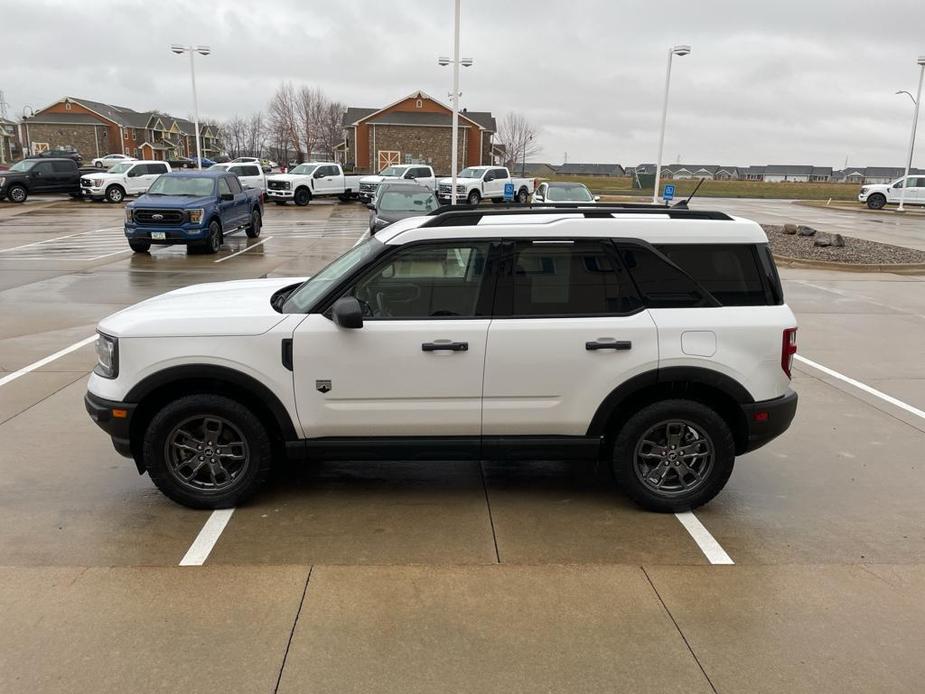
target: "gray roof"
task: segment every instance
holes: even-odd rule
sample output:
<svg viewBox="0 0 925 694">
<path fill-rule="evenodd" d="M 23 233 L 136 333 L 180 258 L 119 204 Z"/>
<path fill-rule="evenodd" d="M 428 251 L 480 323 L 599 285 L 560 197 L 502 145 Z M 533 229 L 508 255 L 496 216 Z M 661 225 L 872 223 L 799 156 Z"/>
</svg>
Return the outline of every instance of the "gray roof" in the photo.
<svg viewBox="0 0 925 694">
<path fill-rule="evenodd" d="M 381 108 L 348 107 L 343 116 L 342 121 L 343 126 L 348 127 L 354 124 L 354 123 L 382 110 Z M 495 119 L 490 112 L 482 112 L 470 111 L 463 109 L 460 114 L 476 123 L 481 127 L 492 132 L 496 132 L 496 123 Z M 406 112 L 391 112 L 382 114 L 382 118 L 391 118 L 400 113 L 410 113 L 410 115 L 436 115 L 438 116 L 446 114 L 437 114 Z"/>
<path fill-rule="evenodd" d="M 808 176 L 813 174 L 814 167 L 810 165 L 767 165 L 765 168 L 765 175 L 804 175 Z"/>
<path fill-rule="evenodd" d="M 102 125 L 98 117 L 84 113 L 47 113 L 37 115 L 27 119 L 24 121 L 30 123 L 67 124 L 96 125 Z"/>
<path fill-rule="evenodd" d="M 375 108 L 370 108 L 348 107 L 343 116 L 342 122 L 344 126 L 349 126 L 357 121 L 367 117 L 380 110 Z"/>
<path fill-rule="evenodd" d="M 386 112 L 366 122 L 370 124 L 381 125 L 407 125 L 430 126 L 441 126 L 450 127 L 452 124 L 452 118 L 451 114 L 428 112 Z M 472 127 L 460 119 L 459 127 L 464 128 Z"/>
<path fill-rule="evenodd" d="M 548 169 L 557 173 L 560 167 L 547 163 L 528 162 L 524 165 L 515 165 L 514 168 L 518 171 L 522 170 L 527 174 L 533 175 L 539 173 L 545 173 Z"/>
<path fill-rule="evenodd" d="M 556 168 L 557 173 L 563 175 L 596 175 L 623 176 L 625 172 L 622 165 L 615 164 L 567 163 Z"/>
</svg>

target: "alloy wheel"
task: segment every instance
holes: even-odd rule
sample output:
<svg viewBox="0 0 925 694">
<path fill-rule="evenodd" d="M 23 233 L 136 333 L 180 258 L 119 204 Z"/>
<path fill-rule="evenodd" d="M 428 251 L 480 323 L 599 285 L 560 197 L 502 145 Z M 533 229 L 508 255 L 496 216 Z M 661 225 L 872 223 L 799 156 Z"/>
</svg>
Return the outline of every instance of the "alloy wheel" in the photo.
<svg viewBox="0 0 925 694">
<path fill-rule="evenodd" d="M 635 448 L 633 469 L 639 481 L 651 491 L 661 496 L 672 497 L 688 494 L 703 485 L 714 468 L 715 448 L 711 439 L 701 426 L 684 419 L 673 419 L 660 422 L 649 429 L 639 440 Z"/>
<path fill-rule="evenodd" d="M 249 465 L 249 449 L 246 441 L 238 428 L 227 419 L 213 415 L 201 415 L 184 420 L 175 426 L 166 439 L 164 453 L 168 471 L 181 486 L 196 492 L 218 492 L 228 489 L 244 474 Z"/>
</svg>

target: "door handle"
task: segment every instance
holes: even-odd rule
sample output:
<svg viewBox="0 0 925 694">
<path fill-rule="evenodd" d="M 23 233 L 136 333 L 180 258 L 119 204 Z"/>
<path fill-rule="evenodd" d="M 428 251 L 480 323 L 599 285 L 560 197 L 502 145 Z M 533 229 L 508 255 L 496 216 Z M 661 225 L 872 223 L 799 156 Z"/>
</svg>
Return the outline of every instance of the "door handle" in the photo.
<svg viewBox="0 0 925 694">
<path fill-rule="evenodd" d="M 421 349 L 425 352 L 442 351 L 454 351 L 459 352 L 468 350 L 468 342 L 437 341 L 439 342 L 426 342 L 421 345 Z"/>
<path fill-rule="evenodd" d="M 623 341 L 599 339 L 600 340 L 588 341 L 585 344 L 585 349 L 591 351 L 605 349 L 609 349 L 621 351 L 631 350 L 632 345 L 631 341 Z"/>
</svg>

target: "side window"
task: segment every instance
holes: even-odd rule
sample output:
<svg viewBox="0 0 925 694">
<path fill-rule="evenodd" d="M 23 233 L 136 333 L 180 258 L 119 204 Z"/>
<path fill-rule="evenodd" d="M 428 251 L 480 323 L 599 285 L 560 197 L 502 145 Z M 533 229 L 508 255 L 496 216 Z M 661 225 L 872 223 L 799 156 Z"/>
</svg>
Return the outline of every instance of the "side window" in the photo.
<svg viewBox="0 0 925 694">
<path fill-rule="evenodd" d="M 248 166 L 242 167 L 242 173 L 239 175 L 250 176 L 257 176 L 261 175 L 261 170 L 257 166 Z"/>
<path fill-rule="evenodd" d="M 235 177 L 223 177 L 229 187 L 231 192 L 235 194 L 241 193 L 243 189 L 241 185 L 239 180 Z"/>
<path fill-rule="evenodd" d="M 576 241 L 569 242 L 523 242 L 517 244 L 507 277 L 499 293 L 497 314 L 505 315 L 509 311 L 513 317 L 619 315 L 633 312 L 641 308 L 641 303 L 624 270 L 620 267 L 615 255 L 599 241 Z"/>
<path fill-rule="evenodd" d="M 45 161 L 39 162 L 32 167 L 32 172 L 44 176 L 51 174 L 53 170 L 52 162 Z"/>
<path fill-rule="evenodd" d="M 154 174 L 158 175 L 168 173 L 167 164 L 148 164 L 148 174 Z"/>
<path fill-rule="evenodd" d="M 131 167 L 126 174 L 127 177 L 132 177 L 132 178 L 141 176 L 147 174 L 147 165 L 141 164 Z"/>
<path fill-rule="evenodd" d="M 414 170 L 414 176 L 417 178 L 425 178 L 430 177 L 431 173 L 427 168 L 420 168 L 420 167 Z"/>
<path fill-rule="evenodd" d="M 706 244 L 702 245 L 684 244 L 657 246 L 661 252 L 675 263 L 725 306 L 766 305 L 768 298 L 761 275 L 762 271 L 753 246 L 745 244 Z"/>
<path fill-rule="evenodd" d="M 71 162 L 63 161 L 56 161 L 52 162 L 53 170 L 57 173 L 74 173 L 77 168 L 75 164 Z"/>
<path fill-rule="evenodd" d="M 229 186 L 229 179 L 224 177 L 223 177 L 218 180 L 218 189 L 219 195 L 231 194 L 231 190 Z"/>
<path fill-rule="evenodd" d="M 484 293 L 486 263 L 490 242 L 448 242 L 410 247 L 399 251 L 369 272 L 346 293 L 359 299 L 366 317 L 376 319 L 417 319 L 447 317 L 473 318 L 487 315 L 490 298 Z"/>
<path fill-rule="evenodd" d="M 494 174 L 495 179 L 503 179 L 508 177 L 508 173 L 505 169 L 497 168 L 499 169 L 494 169 L 492 173 Z"/>
<path fill-rule="evenodd" d="M 647 308 L 674 308 L 695 307 L 711 305 L 706 298 L 691 279 L 646 247 L 627 244 L 618 246 L 621 260 L 629 273 L 644 303 Z"/>
</svg>

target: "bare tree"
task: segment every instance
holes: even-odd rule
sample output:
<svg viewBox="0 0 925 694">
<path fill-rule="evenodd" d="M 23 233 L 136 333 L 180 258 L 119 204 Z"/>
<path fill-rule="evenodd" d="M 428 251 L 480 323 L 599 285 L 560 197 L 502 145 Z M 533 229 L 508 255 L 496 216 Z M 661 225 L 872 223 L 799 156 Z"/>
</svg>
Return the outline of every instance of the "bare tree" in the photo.
<svg viewBox="0 0 925 694">
<path fill-rule="evenodd" d="M 318 135 L 319 148 L 333 161 L 335 157 L 336 147 L 344 141 L 343 118 L 346 108 L 342 103 L 325 98 L 325 102 L 319 112 Z"/>
<path fill-rule="evenodd" d="M 245 149 L 248 156 L 263 157 L 267 135 L 264 115 L 258 112 L 251 115 L 246 122 L 246 126 Z"/>
<path fill-rule="evenodd" d="M 524 115 L 516 112 L 509 112 L 501 119 L 496 136 L 496 141 L 504 146 L 505 152 L 505 165 L 513 171 L 517 171 L 526 159 L 535 155 L 541 151 L 537 138 L 537 129 Z"/>
<path fill-rule="evenodd" d="M 302 130 L 299 116 L 300 110 L 298 104 L 299 96 L 291 83 L 285 83 L 280 85 L 270 102 L 268 108 L 268 118 L 270 130 L 273 134 L 274 142 L 278 149 L 284 142 L 286 151 L 291 149 L 296 158 L 301 162 L 304 149 L 302 138 Z"/>
</svg>

